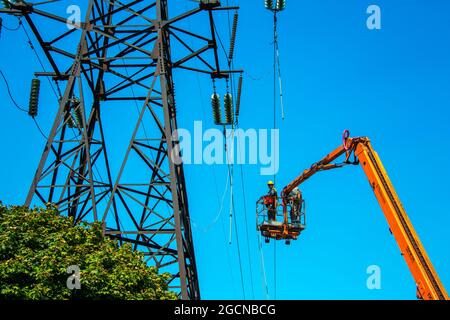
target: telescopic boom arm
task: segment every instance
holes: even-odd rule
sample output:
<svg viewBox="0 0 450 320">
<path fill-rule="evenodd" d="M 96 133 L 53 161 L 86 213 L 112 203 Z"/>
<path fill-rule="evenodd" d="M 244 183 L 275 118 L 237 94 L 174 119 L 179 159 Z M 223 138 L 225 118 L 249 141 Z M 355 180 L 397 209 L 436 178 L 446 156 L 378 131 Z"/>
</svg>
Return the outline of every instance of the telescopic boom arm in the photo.
<svg viewBox="0 0 450 320">
<path fill-rule="evenodd" d="M 349 138 L 349 132 L 345 130 L 343 138 L 343 145 L 332 152 L 306 170 L 299 176 L 283 189 L 282 194 L 283 203 L 287 203 L 290 192 L 318 172 L 342 167 L 349 164 L 360 164 L 362 167 L 385 216 L 391 231 L 399 246 L 402 254 L 415 281 L 417 286 L 417 296 L 419 299 L 432 300 L 448 300 L 448 296 L 422 244 L 409 219 L 390 180 L 377 154 L 373 149 L 369 139 L 365 137 Z M 332 163 L 345 153 L 345 159 L 343 163 L 337 164 Z M 348 160 L 353 154 L 353 161 Z"/>
</svg>

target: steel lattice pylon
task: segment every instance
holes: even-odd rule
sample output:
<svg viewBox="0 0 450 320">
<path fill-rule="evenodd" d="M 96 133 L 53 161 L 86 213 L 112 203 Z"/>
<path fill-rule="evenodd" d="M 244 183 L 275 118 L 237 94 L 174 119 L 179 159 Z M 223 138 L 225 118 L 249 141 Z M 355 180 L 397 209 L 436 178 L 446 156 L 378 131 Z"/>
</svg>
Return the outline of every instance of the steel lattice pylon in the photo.
<svg viewBox="0 0 450 320">
<path fill-rule="evenodd" d="M 215 78 L 227 78 L 233 71 L 220 69 L 213 16 L 214 11 L 238 9 L 234 7 L 223 8 L 218 1 L 200 1 L 196 8 L 169 18 L 168 0 L 136 0 L 132 1 L 102 0 L 88 0 L 83 22 L 74 29 L 64 29 L 67 19 L 51 13 L 29 3 L 18 1 L 0 12 L 22 16 L 36 38 L 53 70 L 49 72 L 36 72 L 35 76 L 48 77 L 65 86 L 51 131 L 26 200 L 27 206 L 37 203 L 54 203 L 60 213 L 73 217 L 75 222 L 86 221 L 103 221 L 105 233 L 123 243 L 130 243 L 148 257 L 148 261 L 162 272 L 171 272 L 170 288 L 178 292 L 183 299 L 199 299 L 200 295 L 189 215 L 187 193 L 182 164 L 176 164 L 170 156 L 178 152 L 177 122 L 172 69 L 178 68 L 208 74 Z M 137 102 L 139 113 L 126 151 L 120 153 L 123 160 L 114 173 L 108 153 L 115 147 L 107 143 L 102 112 L 106 108 L 119 105 L 129 109 Z M 200 13 L 204 15 L 209 36 L 199 35 L 176 24 Z M 43 24 L 54 23 L 64 27 L 44 32 Z M 175 58 L 172 41 L 185 50 Z M 122 117 L 116 121 L 117 130 L 121 130 L 119 122 L 132 120 Z M 201 63 L 201 68 L 189 65 L 194 58 Z M 186 37 L 197 43 L 198 49 L 188 45 Z"/>
</svg>

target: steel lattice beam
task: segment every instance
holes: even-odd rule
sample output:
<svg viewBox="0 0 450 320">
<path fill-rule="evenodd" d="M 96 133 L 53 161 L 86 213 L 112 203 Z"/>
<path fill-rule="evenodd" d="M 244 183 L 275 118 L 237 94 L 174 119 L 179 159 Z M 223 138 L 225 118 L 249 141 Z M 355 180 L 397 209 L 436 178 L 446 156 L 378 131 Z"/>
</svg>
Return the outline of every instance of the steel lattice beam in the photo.
<svg viewBox="0 0 450 320">
<path fill-rule="evenodd" d="M 37 8 L 31 4 L 20 1 L 1 12 L 23 16 L 38 42 L 53 70 L 49 72 L 35 72 L 36 76 L 50 77 L 65 86 L 51 131 L 26 200 L 26 205 L 39 202 L 56 204 L 60 212 L 73 218 L 75 223 L 82 221 L 102 221 L 106 234 L 122 243 L 131 243 L 136 250 L 141 250 L 152 264 L 162 271 L 171 273 L 170 288 L 177 291 L 182 299 L 199 299 L 200 295 L 189 215 L 187 192 L 182 165 L 175 164 L 170 156 L 179 142 L 176 135 L 177 123 L 173 74 L 173 69 L 178 68 L 209 74 L 213 78 L 228 77 L 232 71 L 221 71 L 214 28 L 213 11 L 236 8 L 222 8 L 219 3 L 200 3 L 198 7 L 174 17 L 169 17 L 168 0 L 147 1 L 89 0 L 84 21 L 79 29 L 66 30 L 67 19 Z M 109 153 L 114 148 L 105 137 L 102 110 L 115 102 L 120 102 L 130 109 L 133 103 L 139 105 L 139 115 L 119 169 L 115 174 L 111 168 Z M 200 14 L 206 15 L 209 35 L 202 35 L 178 26 L 178 22 Z M 62 25 L 58 35 L 45 35 L 40 25 L 44 20 Z M 185 53 L 173 58 L 172 41 L 185 49 Z M 195 38 L 199 47 L 191 47 L 183 37 Z M 132 170 L 137 162 L 142 170 L 136 176 Z M 212 52 L 214 62 L 208 62 L 207 52 Z M 189 65 L 195 58 L 203 67 Z M 151 123 L 149 132 L 143 129 Z"/>
</svg>

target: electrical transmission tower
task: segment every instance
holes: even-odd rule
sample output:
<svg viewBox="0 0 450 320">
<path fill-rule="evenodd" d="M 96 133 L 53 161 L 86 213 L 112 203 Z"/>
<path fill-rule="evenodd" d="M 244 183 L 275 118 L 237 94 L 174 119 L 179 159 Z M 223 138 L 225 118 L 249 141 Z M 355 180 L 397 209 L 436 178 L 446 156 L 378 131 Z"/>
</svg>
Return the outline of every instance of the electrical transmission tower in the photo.
<svg viewBox="0 0 450 320">
<path fill-rule="evenodd" d="M 172 156 L 179 153 L 177 130 L 177 112 L 173 74 L 176 68 L 207 74 L 216 79 L 228 78 L 234 71 L 227 69 L 221 71 L 213 13 L 223 10 L 237 10 L 237 7 L 222 7 L 218 0 L 201 0 L 192 10 L 169 16 L 169 0 L 89 0 L 82 4 L 84 17 L 67 27 L 67 18 L 40 8 L 55 8 L 63 3 L 36 5 L 23 1 L 3 1 L 5 7 L 0 12 L 18 16 L 33 33 L 52 70 L 35 72 L 35 77 L 48 77 L 62 87 L 55 119 L 26 200 L 27 207 L 35 203 L 55 204 L 61 214 L 71 216 L 76 224 L 82 221 L 99 221 L 103 223 L 105 234 L 118 240 L 120 244 L 131 243 L 134 249 L 144 253 L 149 263 L 170 274 L 169 288 L 179 293 L 181 299 L 196 299 L 200 297 L 183 165 L 174 161 Z M 127 138 L 123 151 L 110 141 L 118 137 L 123 139 L 122 128 L 133 122 L 132 136 Z M 120 109 L 121 115 L 113 121 L 114 128 L 108 127 L 105 115 L 110 108 Z M 188 30 L 183 22 L 194 17 L 197 25 L 204 20 L 199 32 Z M 121 158 L 117 165 L 112 164 L 111 158 Z"/>
</svg>

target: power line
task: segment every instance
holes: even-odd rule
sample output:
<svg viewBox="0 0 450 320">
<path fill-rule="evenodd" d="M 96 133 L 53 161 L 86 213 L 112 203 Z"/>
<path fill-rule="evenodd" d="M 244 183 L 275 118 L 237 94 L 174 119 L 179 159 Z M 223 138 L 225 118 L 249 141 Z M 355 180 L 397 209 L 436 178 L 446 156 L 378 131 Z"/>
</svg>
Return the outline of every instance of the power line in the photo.
<svg viewBox="0 0 450 320">
<path fill-rule="evenodd" d="M 265 7 L 273 13 L 273 77 L 274 75 L 273 84 L 273 130 L 276 130 L 277 126 L 276 118 L 277 100 L 277 79 L 278 77 L 279 89 L 279 94 L 282 120 L 284 120 L 284 114 L 283 95 L 280 60 L 278 41 L 278 33 L 277 29 L 278 21 L 277 13 L 285 9 L 285 1 L 277 1 L 276 3 L 272 1 L 265 1 Z M 275 298 L 276 300 L 277 280 L 277 272 L 276 241 L 274 241 L 274 290 Z M 276 180 L 276 173 L 274 170 L 273 179 L 275 183 Z M 275 141 L 272 143 L 276 143 Z"/>
<path fill-rule="evenodd" d="M 214 218 L 210 224 L 203 228 L 202 228 L 196 223 L 194 219 L 191 218 L 192 223 L 193 221 L 193 226 L 198 229 L 206 233 L 217 223 L 222 215 L 224 204 L 225 197 L 227 193 L 229 184 L 229 180 L 227 175 L 227 178 L 223 194 L 219 203 L 219 209 L 218 213 L 215 218 Z"/>
<path fill-rule="evenodd" d="M 223 201 L 227 191 L 228 187 L 228 176 L 227 181 L 225 189 L 223 193 L 223 197 L 221 202 L 219 192 L 218 181 L 217 177 L 216 166 L 217 165 L 213 164 L 212 168 L 217 200 L 218 206 L 220 207 L 219 211 L 223 208 Z M 196 80 L 199 92 L 201 109 L 203 114 L 203 118 L 206 119 L 206 114 L 204 102 L 202 91 L 203 91 L 201 86 L 199 77 L 199 73 L 196 73 Z M 226 244 L 225 245 L 227 256 L 227 264 L 233 287 L 235 283 L 233 269 L 231 265 L 231 257 L 229 248 L 230 247 Z M 222 231 L 224 242 L 226 243 L 226 234 L 224 226 L 223 216 L 221 213 L 219 217 L 222 217 L 221 229 Z M 191 20 L 188 20 L 189 26 L 191 30 Z M 196 58 L 194 63 L 197 67 L 198 61 Z M 193 47 L 193 42 L 191 37 L 191 47 Z"/>
<path fill-rule="evenodd" d="M 274 242 L 274 299 L 278 298 L 277 297 L 277 258 L 276 243 L 276 239 Z"/>
<path fill-rule="evenodd" d="M 226 135 L 225 137 L 225 149 L 227 160 L 227 166 L 228 174 L 230 182 L 230 235 L 230 245 L 231 243 L 231 232 L 233 223 L 234 221 L 234 225 L 236 234 L 236 242 L 238 254 L 238 260 L 240 273 L 242 290 L 244 299 L 246 298 L 244 282 L 242 262 L 240 248 L 239 235 L 237 227 L 237 223 L 236 218 L 234 202 L 234 197 L 232 188 L 233 184 L 233 180 L 234 172 L 233 165 L 229 162 L 230 158 L 228 155 L 229 150 L 226 141 Z"/>
<path fill-rule="evenodd" d="M 254 291 L 253 276 L 253 272 L 250 246 L 249 229 L 247 215 L 246 200 L 244 180 L 243 170 L 243 166 L 241 163 L 240 167 L 241 185 L 243 197 L 244 216 L 246 235 L 247 249 L 247 253 L 250 272 L 250 280 L 252 296 L 253 300 L 255 297 Z M 231 12 L 227 11 L 228 25 L 228 29 L 230 41 L 236 41 L 231 38 L 236 36 L 232 34 L 233 32 L 231 24 L 231 18 L 230 13 Z M 230 78 L 231 90 L 234 97 L 236 97 L 237 94 L 235 86 L 235 81 L 234 77 L 230 72 Z M 234 68 L 234 64 L 233 57 L 228 56 L 229 65 L 228 63 L 229 71 Z M 235 19 L 233 27 L 234 29 L 237 25 L 237 13 L 235 13 Z M 226 55 L 226 51 L 219 37 L 219 40 Z M 235 43 L 230 43 L 230 51 L 232 46 L 234 47 Z M 226 1 L 227 6 L 229 6 L 229 0 Z M 234 120 L 237 126 L 237 119 Z M 238 141 L 239 146 L 237 147 L 241 148 L 241 147 Z M 235 233 L 238 233 L 237 228 Z M 236 30 L 233 31 L 236 32 Z"/>
<path fill-rule="evenodd" d="M 242 260 L 241 258 L 239 238 L 235 211 L 233 191 L 232 192 L 233 180 L 234 170 L 232 165 L 228 163 L 228 173 L 230 177 L 230 223 L 232 224 L 234 220 L 236 236 L 236 240 L 238 253 L 238 259 L 240 271 L 241 278 L 241 282 L 243 294 L 245 300 L 246 293 L 245 295 L 245 290 L 243 274 Z M 217 35 L 218 40 L 226 58 L 229 58 L 226 50 L 219 33 L 218 32 L 215 24 L 213 24 L 214 30 Z M 225 142 L 225 151 L 228 153 L 227 143 Z M 232 225 L 230 225 L 230 244 L 231 242 L 231 233 Z M 234 132 L 234 125 L 232 125 L 232 132 Z M 231 65 L 229 62 L 229 69 L 231 69 Z M 226 134 L 225 136 L 225 140 L 226 142 Z M 233 92 L 233 87 L 231 89 Z M 233 83 L 230 84 L 233 85 Z M 229 159 L 229 157 L 226 158 Z"/>
<path fill-rule="evenodd" d="M 2 71 L 3 70 L 0 70 L 0 74 L 6 86 L 9 97 L 15 107 L 22 112 L 28 113 L 28 110 L 27 110 L 19 105 L 14 98 L 11 92 L 10 88 L 9 83 L 6 77 Z M 34 116 L 32 118 L 37 128 L 40 133 L 46 140 L 48 139 L 46 135 L 44 133 Z"/>
<path fill-rule="evenodd" d="M 17 31 L 20 27 L 20 22 L 17 27 L 13 28 L 8 27 L 3 24 L 3 20 L 0 16 L 0 32 L 1 34 L 1 29 L 4 29 L 8 31 Z"/>
<path fill-rule="evenodd" d="M 258 246 L 260 258 L 260 262 L 262 271 L 262 282 L 263 290 L 265 294 L 266 299 L 269 299 L 269 293 L 265 268 L 264 257 L 261 240 L 261 236 L 258 234 L 257 233 Z"/>
<path fill-rule="evenodd" d="M 33 120 L 35 124 L 38 129 L 38 130 L 42 136 L 45 140 L 48 140 L 48 138 L 44 133 L 37 121 L 35 117 L 32 117 Z"/>
<path fill-rule="evenodd" d="M 46 72 L 46 69 L 41 59 L 32 42 L 30 37 L 23 24 L 21 20 L 19 18 L 19 26 L 21 27 L 25 34 L 28 40 L 28 43 L 31 49 L 34 53 L 38 61 L 44 72 Z M 46 77 L 55 96 L 58 100 L 61 98 L 61 91 L 59 85 L 57 81 L 55 81 L 58 90 L 58 94 L 54 87 L 49 77 Z"/>
<path fill-rule="evenodd" d="M 247 246 L 248 256 L 250 271 L 250 278 L 251 282 L 252 294 L 253 300 L 255 297 L 254 291 L 253 276 L 253 271 L 251 259 L 251 254 L 249 236 L 249 230 L 247 214 L 246 199 L 245 188 L 244 181 L 243 166 L 241 163 L 240 167 L 241 185 L 242 189 L 243 201 L 244 212 L 245 222 L 246 235 L 247 241 Z"/>
<path fill-rule="evenodd" d="M 21 111 L 24 112 L 28 113 L 28 110 L 19 106 L 17 102 L 15 100 L 11 92 L 9 84 L 7 79 L 2 71 L 0 69 L 0 74 L 2 77 L 5 83 L 7 90 L 9 96 L 15 107 Z"/>
<path fill-rule="evenodd" d="M 248 223 L 246 206 L 245 201 L 246 201 L 244 184 L 243 171 L 241 164 L 241 181 L 243 194 L 244 206 L 244 215 L 246 232 L 247 248 L 247 252 L 249 264 L 250 272 L 250 280 L 251 284 L 252 296 L 254 298 L 253 270 L 252 266 L 251 257 L 250 244 L 248 230 Z M 241 273 L 242 275 L 242 263 L 240 255 L 240 248 L 236 217 L 234 203 L 234 195 L 231 188 L 230 194 L 232 209 L 230 212 L 230 218 L 235 224 L 235 228 L 238 251 Z M 229 62 L 228 66 L 230 71 L 233 66 L 233 62 L 228 55 L 223 42 L 219 34 L 215 25 L 214 26 L 215 32 L 217 33 L 217 37 L 224 54 Z M 236 95 L 235 85 L 233 76 L 230 76 L 231 91 L 235 97 Z M 231 27 L 230 14 L 231 13 L 227 12 L 228 16 L 228 29 L 230 37 L 232 32 Z M 234 169 L 231 164 L 231 175 L 234 175 Z M 232 126 L 234 133 L 234 123 Z M 227 6 L 229 6 L 228 0 L 227 1 Z M 231 232 L 230 234 L 230 242 L 231 240 Z M 241 275 L 241 279 L 243 282 L 243 278 Z M 230 167 L 229 170 L 229 175 L 230 173 Z M 244 294 L 245 297 L 245 291 Z"/>
<path fill-rule="evenodd" d="M 244 282 L 243 271 L 243 270 L 241 254 L 240 247 L 239 235 L 237 225 L 237 223 L 235 211 L 234 198 L 233 193 L 230 189 L 230 194 L 231 210 L 233 214 L 233 219 L 236 235 L 236 240 L 238 255 L 238 259 L 240 271 L 242 289 L 244 298 L 245 301 L 246 297 Z M 233 165 L 229 165 L 228 169 L 230 177 L 232 178 L 234 174 L 234 172 Z M 230 182 L 232 186 L 232 180 Z"/>
<path fill-rule="evenodd" d="M 276 124 L 277 126 L 276 117 L 276 105 L 277 107 L 276 100 L 276 62 L 277 64 L 276 55 L 277 32 L 276 28 L 277 24 L 277 19 L 276 12 L 274 12 L 274 53 L 273 70 L 274 74 L 273 85 L 273 129 L 276 130 Z M 276 240 L 274 241 L 273 264 L 273 270 L 274 292 L 274 299 L 276 299 L 277 293 L 277 273 L 276 269 L 277 265 L 276 246 Z M 273 180 L 276 184 L 276 175 L 274 171 Z M 277 213 L 277 208 L 275 208 L 275 216 Z M 275 148 L 276 151 L 276 145 Z"/>
<path fill-rule="evenodd" d="M 215 22 L 213 25 L 215 33 L 217 34 L 217 37 L 219 41 L 219 43 L 222 49 L 227 60 L 229 59 L 228 54 L 222 41 L 219 33 L 215 24 Z"/>
</svg>

